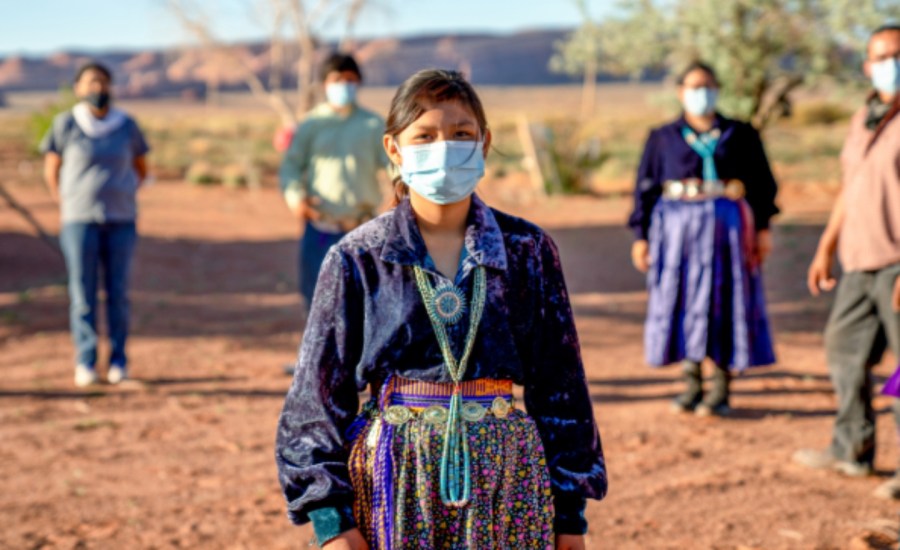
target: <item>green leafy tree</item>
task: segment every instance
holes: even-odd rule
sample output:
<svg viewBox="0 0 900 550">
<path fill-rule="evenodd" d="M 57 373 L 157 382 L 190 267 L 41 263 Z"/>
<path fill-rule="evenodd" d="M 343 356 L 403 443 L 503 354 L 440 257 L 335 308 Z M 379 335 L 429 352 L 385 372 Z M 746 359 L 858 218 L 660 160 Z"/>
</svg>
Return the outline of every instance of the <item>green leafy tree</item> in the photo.
<svg viewBox="0 0 900 550">
<path fill-rule="evenodd" d="M 600 70 L 639 78 L 649 70 L 676 71 L 694 60 L 704 60 L 715 69 L 722 83 L 721 108 L 733 116 L 750 120 L 761 129 L 786 111 L 790 104 L 790 93 L 801 86 L 813 84 L 824 78 L 843 80 L 858 78 L 860 55 L 871 30 L 886 22 L 900 19 L 900 0 L 620 0 L 612 16 L 601 25 L 591 24 L 595 29 L 594 53 Z M 565 57 L 571 50 L 561 44 L 559 56 Z M 573 52 L 568 59 L 574 64 L 578 60 Z M 579 29 L 566 42 L 574 42 Z"/>
</svg>

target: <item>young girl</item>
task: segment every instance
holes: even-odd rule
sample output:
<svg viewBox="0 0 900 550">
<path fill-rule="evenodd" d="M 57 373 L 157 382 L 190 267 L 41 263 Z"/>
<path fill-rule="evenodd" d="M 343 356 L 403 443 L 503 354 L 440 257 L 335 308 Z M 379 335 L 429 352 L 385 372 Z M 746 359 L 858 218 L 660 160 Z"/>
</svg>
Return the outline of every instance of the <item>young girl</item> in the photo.
<svg viewBox="0 0 900 550">
<path fill-rule="evenodd" d="M 423 549 L 584 548 L 586 498 L 602 499 L 607 489 L 605 463 L 582 365 L 578 341 L 556 246 L 540 228 L 487 207 L 473 192 L 484 173 L 484 158 L 492 141 L 482 105 L 471 85 L 457 72 L 430 70 L 417 73 L 401 86 L 391 104 L 383 145 L 399 171 L 397 207 L 353 232 L 329 251 L 321 272 L 294 379 L 284 404 L 277 436 L 277 464 L 291 519 L 299 524 L 311 521 L 323 549 Z M 512 384 L 523 385 L 525 413 L 514 405 Z M 372 397 L 359 416 L 358 393 L 369 385 Z"/>
<path fill-rule="evenodd" d="M 648 274 L 649 299 L 645 338 L 646 361 L 655 367 L 682 361 L 687 388 L 674 402 L 675 411 L 696 411 L 699 415 L 728 414 L 731 371 L 775 362 L 765 307 L 760 267 L 770 248 L 769 220 L 778 210 L 774 203 L 777 188 L 757 131 L 752 126 L 720 116 L 715 109 L 719 83 L 712 69 L 701 62 L 690 65 L 679 78 L 679 96 L 685 109 L 682 117 L 651 132 L 638 172 L 634 211 L 629 221 L 638 236 L 631 253 L 636 268 Z M 712 390 L 704 397 L 701 381 L 701 362 L 708 356 L 715 362 Z"/>
</svg>

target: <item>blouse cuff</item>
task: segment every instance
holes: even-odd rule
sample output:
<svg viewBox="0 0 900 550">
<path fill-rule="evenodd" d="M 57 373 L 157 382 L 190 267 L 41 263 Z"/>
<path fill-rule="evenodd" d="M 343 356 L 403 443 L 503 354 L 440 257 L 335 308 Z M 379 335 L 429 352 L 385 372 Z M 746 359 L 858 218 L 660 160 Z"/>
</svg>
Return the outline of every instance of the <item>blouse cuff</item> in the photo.
<svg viewBox="0 0 900 550">
<path fill-rule="evenodd" d="M 356 523 L 353 514 L 352 507 L 347 505 L 332 507 L 325 507 L 309 511 L 308 516 L 312 522 L 317 541 L 320 547 L 343 533 L 356 527 Z"/>
<path fill-rule="evenodd" d="M 587 531 L 587 522 L 584 515 L 586 504 L 586 499 L 582 497 L 572 496 L 556 496 L 554 500 L 555 517 L 554 518 L 554 530 L 556 534 L 584 535 Z"/>
<path fill-rule="evenodd" d="M 644 240 L 644 241 L 648 240 L 649 232 L 649 228 L 646 228 L 642 225 L 638 225 L 633 228 L 636 240 Z"/>
<path fill-rule="evenodd" d="M 770 227 L 770 221 L 772 216 L 762 216 L 754 219 L 755 230 L 757 231 L 768 230 Z"/>
</svg>

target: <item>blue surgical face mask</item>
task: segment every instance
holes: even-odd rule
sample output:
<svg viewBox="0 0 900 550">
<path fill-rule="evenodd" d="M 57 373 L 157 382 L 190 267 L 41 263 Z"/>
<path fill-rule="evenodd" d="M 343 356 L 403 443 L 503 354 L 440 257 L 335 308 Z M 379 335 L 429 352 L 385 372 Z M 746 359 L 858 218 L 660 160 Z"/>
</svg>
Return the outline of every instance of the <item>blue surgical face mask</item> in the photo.
<svg viewBox="0 0 900 550">
<path fill-rule="evenodd" d="M 683 106 L 686 112 L 696 116 L 703 116 L 711 114 L 715 111 L 718 94 L 718 90 L 714 88 L 703 87 L 701 88 L 685 88 L 684 93 Z"/>
<path fill-rule="evenodd" d="M 400 168 L 402 180 L 419 195 L 433 203 L 444 205 L 462 201 L 472 194 L 485 172 L 482 141 L 440 141 L 432 143 L 401 147 L 402 164 Z"/>
<path fill-rule="evenodd" d="M 333 106 L 339 108 L 348 106 L 355 103 L 358 85 L 352 82 L 336 82 L 325 85 L 325 91 L 327 102 Z"/>
<path fill-rule="evenodd" d="M 895 94 L 900 88 L 900 60 L 894 58 L 890 58 L 879 62 L 871 64 L 871 78 L 874 88 L 878 91 L 887 94 Z"/>
</svg>

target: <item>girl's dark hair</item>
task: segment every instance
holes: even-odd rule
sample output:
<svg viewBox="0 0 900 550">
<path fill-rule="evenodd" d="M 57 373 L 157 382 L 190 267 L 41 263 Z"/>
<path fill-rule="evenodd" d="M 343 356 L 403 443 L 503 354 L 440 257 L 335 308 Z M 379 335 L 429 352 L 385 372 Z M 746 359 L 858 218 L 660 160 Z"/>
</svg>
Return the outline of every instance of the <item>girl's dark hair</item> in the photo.
<svg viewBox="0 0 900 550">
<path fill-rule="evenodd" d="M 696 70 L 700 70 L 708 74 L 713 80 L 717 86 L 721 84 L 720 83 L 715 71 L 709 64 L 701 61 L 693 61 L 684 68 L 678 75 L 676 82 L 679 86 L 683 85 L 688 74 Z"/>
<path fill-rule="evenodd" d="M 355 73 L 361 82 L 363 79 L 361 71 L 355 59 L 350 55 L 338 53 L 335 52 L 329 55 L 323 62 L 320 68 L 320 76 L 323 81 L 330 72 L 340 72 L 349 71 Z"/>
<path fill-rule="evenodd" d="M 81 66 L 76 73 L 74 80 L 76 84 L 86 72 L 93 70 L 99 72 L 105 76 L 110 83 L 113 81 L 112 74 L 109 68 L 102 64 L 101 63 L 92 61 Z"/>
<path fill-rule="evenodd" d="M 480 99 L 472 86 L 459 71 L 428 69 L 417 72 L 406 80 L 399 88 L 392 100 L 386 123 L 385 133 L 393 137 L 397 136 L 414 122 L 429 108 L 435 104 L 450 101 L 457 101 L 471 110 L 477 121 L 481 135 L 484 136 L 488 129 L 488 125 L 484 109 Z M 396 204 L 408 194 L 408 189 L 399 175 L 393 178 Z"/>
</svg>

